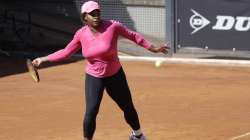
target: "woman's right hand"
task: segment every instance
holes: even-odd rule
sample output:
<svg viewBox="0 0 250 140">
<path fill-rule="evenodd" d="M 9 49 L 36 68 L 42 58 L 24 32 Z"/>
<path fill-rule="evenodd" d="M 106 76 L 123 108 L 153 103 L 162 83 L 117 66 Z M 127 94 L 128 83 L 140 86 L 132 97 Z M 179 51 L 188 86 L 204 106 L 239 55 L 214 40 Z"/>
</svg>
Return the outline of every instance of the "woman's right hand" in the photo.
<svg viewBox="0 0 250 140">
<path fill-rule="evenodd" d="M 44 62 L 48 60 L 47 57 L 39 57 L 35 59 L 32 61 L 32 64 L 37 67 L 39 66 Z"/>
<path fill-rule="evenodd" d="M 39 58 L 34 59 L 32 62 L 33 65 L 37 67 L 40 66 L 41 62 L 42 64 L 42 59 L 38 57 Z"/>
</svg>

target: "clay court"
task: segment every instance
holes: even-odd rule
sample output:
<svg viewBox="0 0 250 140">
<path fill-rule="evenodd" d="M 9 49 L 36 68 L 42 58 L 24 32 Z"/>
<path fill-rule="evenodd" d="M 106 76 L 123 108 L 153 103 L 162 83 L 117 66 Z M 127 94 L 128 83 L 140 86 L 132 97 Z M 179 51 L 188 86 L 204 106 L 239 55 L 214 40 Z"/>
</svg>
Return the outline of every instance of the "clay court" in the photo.
<svg viewBox="0 0 250 140">
<path fill-rule="evenodd" d="M 250 104 L 250 67 L 216 66 L 197 65 L 187 64 L 164 64 L 159 68 L 155 68 L 152 62 L 122 62 L 131 89 L 134 102 L 139 114 L 143 129 L 149 140 L 250 140 L 250 112 L 249 108 Z M 0 58 L 1 73 L 0 82 L 0 140 L 82 140 L 82 122 L 84 111 L 84 60 L 73 60 L 58 64 L 49 64 L 42 67 L 39 71 L 41 79 L 40 83 L 34 83 L 25 68 L 25 59 Z M 97 129 L 94 140 L 127 140 L 130 133 L 130 129 L 123 119 L 122 113 L 110 98 L 105 93 L 97 120 Z"/>
</svg>

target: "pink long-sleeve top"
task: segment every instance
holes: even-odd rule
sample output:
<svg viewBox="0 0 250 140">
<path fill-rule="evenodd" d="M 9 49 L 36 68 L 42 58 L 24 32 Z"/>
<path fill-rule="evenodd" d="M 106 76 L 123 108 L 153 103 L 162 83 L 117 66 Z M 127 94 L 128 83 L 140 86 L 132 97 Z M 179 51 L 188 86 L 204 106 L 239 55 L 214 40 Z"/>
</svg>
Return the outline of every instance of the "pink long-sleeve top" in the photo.
<svg viewBox="0 0 250 140">
<path fill-rule="evenodd" d="M 98 29 L 99 32 L 95 33 L 92 32 L 90 26 L 86 25 L 81 28 L 75 33 L 74 37 L 67 46 L 63 49 L 56 52 L 52 54 L 48 55 L 48 60 L 52 62 L 64 60 L 64 59 L 68 58 L 75 53 L 80 49 L 82 49 L 82 54 L 85 58 L 87 60 L 87 64 L 85 69 L 86 73 L 95 77 L 101 78 L 111 76 L 115 74 L 122 67 L 119 61 L 118 54 L 117 45 L 118 37 L 121 36 L 126 38 L 147 49 L 151 47 L 152 43 L 146 40 L 139 34 L 130 30 L 117 21 L 104 21 L 104 19 Z"/>
</svg>

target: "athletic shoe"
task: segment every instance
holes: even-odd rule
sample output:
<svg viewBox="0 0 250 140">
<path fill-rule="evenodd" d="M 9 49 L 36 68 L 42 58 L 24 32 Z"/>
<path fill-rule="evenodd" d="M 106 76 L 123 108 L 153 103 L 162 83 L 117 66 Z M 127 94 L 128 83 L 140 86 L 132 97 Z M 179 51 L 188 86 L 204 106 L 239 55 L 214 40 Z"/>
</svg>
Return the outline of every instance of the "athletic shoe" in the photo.
<svg viewBox="0 0 250 140">
<path fill-rule="evenodd" d="M 136 136 L 132 133 L 129 138 L 129 140 L 147 140 L 145 136 L 142 134 L 140 136 Z"/>
</svg>

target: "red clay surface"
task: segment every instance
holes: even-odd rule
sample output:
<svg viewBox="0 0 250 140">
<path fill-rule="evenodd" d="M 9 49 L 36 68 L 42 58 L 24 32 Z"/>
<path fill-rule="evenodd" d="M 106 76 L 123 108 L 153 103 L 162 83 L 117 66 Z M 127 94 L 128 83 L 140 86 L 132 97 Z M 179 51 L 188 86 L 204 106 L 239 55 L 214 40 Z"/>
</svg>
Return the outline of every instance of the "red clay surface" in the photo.
<svg viewBox="0 0 250 140">
<path fill-rule="evenodd" d="M 159 68 L 155 68 L 153 63 L 145 62 L 122 62 L 131 89 L 134 102 L 140 117 L 142 128 L 149 140 L 249 140 L 250 123 L 250 68 L 238 67 L 207 66 L 195 65 L 171 64 L 164 64 Z M 10 60 L 1 58 L 0 97 L 0 140 L 82 140 L 82 122 L 84 111 L 84 68 L 85 62 L 82 60 L 60 65 L 53 65 L 49 67 L 45 67 L 39 70 L 41 81 L 40 83 L 34 83 L 24 68 L 25 60 Z M 128 125 L 124 121 L 122 113 L 111 99 L 105 93 L 97 120 L 97 129 L 95 135 L 94 140 L 127 140 L 130 133 Z"/>
</svg>

